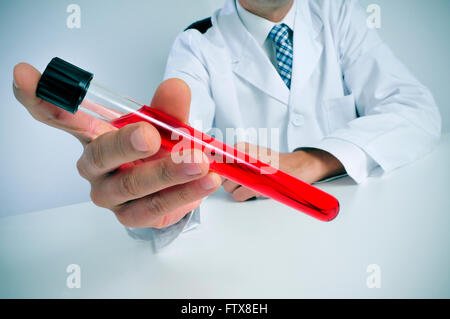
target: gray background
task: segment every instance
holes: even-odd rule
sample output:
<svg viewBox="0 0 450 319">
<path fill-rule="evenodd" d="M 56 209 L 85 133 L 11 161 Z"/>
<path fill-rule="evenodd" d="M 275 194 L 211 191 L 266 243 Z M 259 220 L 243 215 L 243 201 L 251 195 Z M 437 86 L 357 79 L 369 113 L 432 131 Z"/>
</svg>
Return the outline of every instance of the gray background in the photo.
<svg viewBox="0 0 450 319">
<path fill-rule="evenodd" d="M 12 92 L 12 69 L 17 62 L 25 61 L 42 70 L 53 56 L 60 56 L 95 73 L 97 80 L 143 102 L 148 102 L 162 77 L 168 52 L 175 36 L 193 21 L 206 17 L 223 4 L 224 0 L 110 1 L 103 0 L 55 1 L 14 0 L 0 2 L 0 94 L 3 103 L 0 108 L 0 166 L 2 170 L 0 182 L 0 216 L 22 213 L 81 202 L 89 199 L 89 185 L 76 174 L 75 163 L 82 151 L 81 144 L 69 135 L 48 127 L 33 120 L 14 98 Z M 448 15 L 450 7 L 450 0 L 383 0 L 375 1 L 365 0 L 361 2 L 364 7 L 372 3 L 380 4 L 382 11 L 382 25 L 380 33 L 393 50 L 421 81 L 431 89 L 441 110 L 445 132 L 450 131 L 450 118 L 448 86 L 450 82 L 448 53 L 450 48 Z M 81 29 L 67 29 L 66 24 L 66 8 L 71 2 L 81 6 Z"/>
</svg>

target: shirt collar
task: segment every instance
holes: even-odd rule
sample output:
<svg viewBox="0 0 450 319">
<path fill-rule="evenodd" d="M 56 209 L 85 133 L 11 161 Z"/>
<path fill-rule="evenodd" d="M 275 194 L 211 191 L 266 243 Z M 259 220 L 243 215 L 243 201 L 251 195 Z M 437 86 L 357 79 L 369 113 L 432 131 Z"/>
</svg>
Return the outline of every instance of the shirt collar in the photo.
<svg viewBox="0 0 450 319">
<path fill-rule="evenodd" d="M 262 47 L 267 38 L 271 30 L 275 25 L 284 23 L 292 30 L 294 30 L 295 14 L 296 1 L 295 0 L 291 8 L 283 20 L 278 23 L 275 23 L 264 18 L 258 16 L 248 11 L 241 6 L 238 0 L 235 0 L 238 14 L 242 22 L 248 31 Z"/>
</svg>

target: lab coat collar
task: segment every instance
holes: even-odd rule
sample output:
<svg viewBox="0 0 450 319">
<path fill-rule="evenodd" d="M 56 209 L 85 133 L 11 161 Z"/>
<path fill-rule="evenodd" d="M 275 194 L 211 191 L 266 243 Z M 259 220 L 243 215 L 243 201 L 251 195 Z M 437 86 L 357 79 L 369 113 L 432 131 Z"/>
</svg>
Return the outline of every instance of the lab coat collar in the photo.
<svg viewBox="0 0 450 319">
<path fill-rule="evenodd" d="M 323 45 L 319 38 L 319 36 L 323 28 L 322 20 L 318 16 L 312 15 L 313 10 L 309 7 L 315 2 L 307 0 L 295 0 L 298 1 L 297 13 L 295 21 L 294 39 L 293 44 L 294 48 L 293 71 L 292 69 L 293 75 L 291 85 L 291 99 L 295 99 L 297 94 L 301 94 L 301 90 L 304 88 L 318 64 L 323 51 Z"/>
<path fill-rule="evenodd" d="M 217 24 L 229 50 L 233 66 L 233 71 L 239 76 L 267 94 L 287 105 L 289 104 L 290 92 L 297 91 L 304 87 L 314 70 L 319 60 L 323 48 L 322 44 L 316 40 L 322 29 L 322 24 L 319 18 L 311 16 L 311 11 L 309 7 L 309 0 L 297 0 L 297 11 L 295 16 L 293 77 L 291 85 L 291 91 L 287 87 L 263 50 L 256 40 L 252 37 L 243 24 L 238 15 L 235 0 L 227 0 L 224 6 L 214 18 L 213 24 Z"/>
<path fill-rule="evenodd" d="M 287 14 L 284 19 L 280 22 L 276 23 L 268 20 L 264 18 L 258 16 L 248 11 L 241 6 L 238 0 L 235 0 L 236 5 L 238 14 L 242 22 L 249 32 L 261 46 L 263 46 L 270 32 L 275 25 L 280 24 L 285 24 L 292 30 L 294 30 L 296 12 L 296 8 L 297 2 L 295 1 Z"/>
</svg>

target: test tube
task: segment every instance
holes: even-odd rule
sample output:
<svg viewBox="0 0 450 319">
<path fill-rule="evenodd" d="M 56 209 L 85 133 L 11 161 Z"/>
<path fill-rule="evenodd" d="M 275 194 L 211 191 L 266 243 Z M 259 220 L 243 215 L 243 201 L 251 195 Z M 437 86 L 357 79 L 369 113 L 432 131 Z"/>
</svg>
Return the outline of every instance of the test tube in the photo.
<svg viewBox="0 0 450 319">
<path fill-rule="evenodd" d="M 169 115 L 119 94 L 93 81 L 93 74 L 82 69 L 59 58 L 53 58 L 45 70 L 37 86 L 36 95 L 41 98 L 73 114 L 80 110 L 108 122 L 119 129 L 128 124 L 145 121 L 153 125 L 159 132 L 161 136 L 161 147 L 172 153 L 176 144 L 183 140 L 183 146 L 188 140 L 190 148 L 202 150 L 208 158 L 210 163 L 210 170 L 226 178 L 315 218 L 321 221 L 331 221 L 336 217 L 339 211 L 339 202 L 335 197 L 253 157 L 210 136 L 193 128 Z"/>
</svg>

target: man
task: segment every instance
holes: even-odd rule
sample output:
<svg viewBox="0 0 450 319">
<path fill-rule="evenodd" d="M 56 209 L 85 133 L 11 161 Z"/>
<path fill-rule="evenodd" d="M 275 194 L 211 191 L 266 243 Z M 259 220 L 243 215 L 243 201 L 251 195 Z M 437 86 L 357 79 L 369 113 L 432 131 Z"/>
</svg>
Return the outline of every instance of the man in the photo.
<svg viewBox="0 0 450 319">
<path fill-rule="evenodd" d="M 211 18 L 193 26 L 176 39 L 169 58 L 164 82 L 156 92 L 152 104 L 184 121 L 201 120 L 204 132 L 214 128 L 224 131 L 228 128 L 278 128 L 280 132 L 280 167 L 293 175 L 310 183 L 346 173 L 359 184 L 376 168 L 388 172 L 413 161 L 429 151 L 440 136 L 440 116 L 430 92 L 418 82 L 394 56 L 374 31 L 367 27 L 365 13 L 354 0 L 227 0 L 224 7 L 216 12 Z M 197 225 L 201 199 L 215 191 L 221 183 L 219 176 L 208 172 L 208 163 L 202 154 L 195 153 L 200 163 L 176 164 L 167 157 L 157 156 L 161 142 L 157 131 L 147 123 L 134 124 L 114 131 L 84 114 L 70 115 L 35 97 L 34 92 L 40 74 L 29 65 L 21 64 L 15 68 L 15 94 L 35 118 L 72 133 L 84 143 L 86 149 L 78 162 L 79 173 L 91 182 L 93 203 L 114 210 L 119 221 L 130 228 L 130 234 L 140 237 L 153 234 L 158 246 L 164 246 L 185 230 Z M 230 181 L 223 181 L 223 186 L 239 202 L 259 195 Z M 134 161 L 135 165 L 119 172 L 115 170 L 119 165 Z"/>
</svg>

